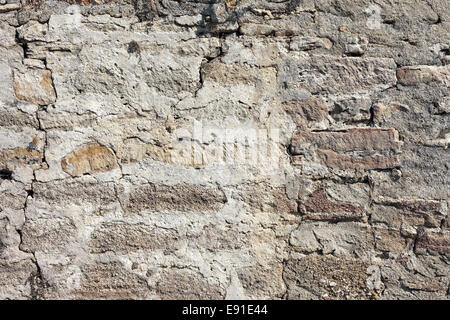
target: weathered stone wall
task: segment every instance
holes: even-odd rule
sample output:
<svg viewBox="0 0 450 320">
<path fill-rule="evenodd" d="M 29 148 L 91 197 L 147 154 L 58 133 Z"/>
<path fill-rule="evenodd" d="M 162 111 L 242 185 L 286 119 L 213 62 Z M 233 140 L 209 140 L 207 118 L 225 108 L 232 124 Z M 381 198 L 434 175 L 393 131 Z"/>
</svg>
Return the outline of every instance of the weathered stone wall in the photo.
<svg viewBox="0 0 450 320">
<path fill-rule="evenodd" d="M 450 278 L 450 235 L 448 213 L 449 180 L 450 44 L 450 20 L 448 0 L 369 1 L 365 0 L 210 0 L 38 1 L 0 0 L 0 299 L 48 299 L 57 298 L 208 299 L 449 299 Z"/>
</svg>

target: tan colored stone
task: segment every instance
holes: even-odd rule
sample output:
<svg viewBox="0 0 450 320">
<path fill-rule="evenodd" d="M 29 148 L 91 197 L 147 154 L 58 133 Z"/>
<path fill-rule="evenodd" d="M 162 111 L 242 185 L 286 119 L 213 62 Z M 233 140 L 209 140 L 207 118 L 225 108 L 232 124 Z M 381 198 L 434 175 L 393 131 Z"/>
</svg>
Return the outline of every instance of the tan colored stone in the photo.
<svg viewBox="0 0 450 320">
<path fill-rule="evenodd" d="M 86 174 L 92 174 L 110 171 L 119 167 L 114 153 L 108 148 L 97 143 L 92 142 L 73 152 L 61 160 L 62 169 L 67 173 L 73 176 L 80 176 Z"/>
<path fill-rule="evenodd" d="M 13 170 L 18 167 L 23 166 L 29 166 L 34 169 L 38 169 L 42 167 L 43 154 L 37 150 L 22 148 L 17 148 L 15 149 L 4 149 L 0 151 L 0 167 L 7 168 Z"/>
<path fill-rule="evenodd" d="M 56 94 L 52 83 L 51 72 L 47 70 L 35 69 L 27 69 L 24 73 L 16 71 L 14 73 L 14 92 L 18 99 L 41 105 L 46 105 L 54 103 L 56 100 Z"/>
<path fill-rule="evenodd" d="M 211 62 L 206 64 L 202 70 L 202 77 L 204 80 L 213 81 L 225 85 L 252 84 L 263 82 L 267 82 L 275 78 L 276 70 L 273 68 L 268 68 L 260 69 L 247 64 L 237 63 L 229 65 L 218 62 Z"/>
</svg>

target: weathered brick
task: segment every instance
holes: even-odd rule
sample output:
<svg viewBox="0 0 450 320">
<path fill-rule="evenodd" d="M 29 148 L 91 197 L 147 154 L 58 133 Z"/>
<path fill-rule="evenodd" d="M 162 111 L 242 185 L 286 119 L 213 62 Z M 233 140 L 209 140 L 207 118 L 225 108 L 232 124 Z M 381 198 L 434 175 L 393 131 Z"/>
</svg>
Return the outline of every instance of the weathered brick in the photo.
<svg viewBox="0 0 450 320">
<path fill-rule="evenodd" d="M 288 102 L 283 104 L 283 108 L 292 118 L 299 128 L 303 128 L 314 127 L 322 125 L 326 121 L 328 116 L 328 112 L 327 108 L 321 99 L 317 97 L 313 96 L 302 100 L 296 100 Z"/>
<path fill-rule="evenodd" d="M 379 228 L 374 228 L 374 234 L 376 249 L 387 252 L 405 252 L 411 250 L 413 245 L 412 239 L 408 239 L 402 236 L 400 231 L 391 229 Z"/>
<path fill-rule="evenodd" d="M 20 249 L 29 252 L 41 251 L 46 252 L 64 251 L 66 246 L 77 236 L 77 228 L 73 222 L 68 218 L 40 218 L 35 220 L 27 219 L 22 230 L 22 241 Z"/>
<path fill-rule="evenodd" d="M 298 212 L 298 208 L 297 201 L 292 199 L 288 198 L 285 188 L 272 188 L 268 186 L 252 186 L 244 191 L 235 194 L 236 198 L 242 201 L 246 204 L 252 209 L 261 211 L 265 212 L 276 213 L 288 213 L 295 214 Z"/>
<path fill-rule="evenodd" d="M 402 144 L 399 140 L 397 131 L 393 129 L 353 128 L 348 130 L 338 131 L 312 131 L 300 130 L 295 133 L 291 141 L 291 153 L 295 156 L 301 155 L 304 160 L 318 162 L 331 168 L 348 169 L 382 169 L 394 167 L 399 164 L 398 154 L 400 153 Z"/>
<path fill-rule="evenodd" d="M 274 32 L 275 31 L 275 27 L 269 25 L 259 24 L 247 23 L 245 23 L 241 25 L 239 30 L 242 34 L 247 35 L 253 36 L 262 35 L 268 35 Z"/>
<path fill-rule="evenodd" d="M 159 276 L 157 282 L 154 286 L 156 293 L 160 299 L 166 300 L 189 299 L 187 300 L 222 299 L 225 295 L 225 290 L 219 286 L 208 282 L 202 275 L 188 269 L 178 268 L 168 268 L 170 269 L 163 270 Z"/>
<path fill-rule="evenodd" d="M 199 236 L 191 240 L 196 242 L 200 248 L 204 248 L 211 251 L 222 250 L 237 250 L 242 248 L 246 246 L 250 246 L 249 238 L 247 234 L 231 227 L 220 228 L 216 225 L 211 224 L 203 227 Z"/>
<path fill-rule="evenodd" d="M 64 181 L 55 181 L 44 183 L 35 183 L 33 186 L 34 195 L 33 197 L 35 201 L 52 205 L 62 204 L 64 206 L 72 204 L 77 205 L 85 205 L 88 203 L 100 206 L 105 206 L 117 201 L 117 199 L 114 184 L 110 183 L 81 182 L 73 180 L 66 180 Z"/>
<path fill-rule="evenodd" d="M 302 222 L 297 229 L 290 234 L 289 242 L 295 251 L 305 253 L 319 252 L 323 254 L 346 255 L 351 255 L 356 254 L 361 257 L 374 248 L 374 242 L 371 227 L 365 224 L 356 222 L 345 222 L 331 223 L 327 222 Z"/>
<path fill-rule="evenodd" d="M 102 253 L 110 251 L 115 252 L 125 253 L 143 250 L 170 249 L 177 240 L 177 232 L 173 230 L 168 230 L 161 228 L 152 227 L 141 224 L 130 224 L 122 222 L 111 222 L 109 223 L 105 223 L 93 232 L 89 243 L 90 251 L 93 253 Z"/>
<path fill-rule="evenodd" d="M 375 223 L 383 223 L 388 226 L 395 228 L 400 228 L 403 226 L 409 226 L 417 228 L 424 227 L 434 228 L 439 227 L 444 219 L 447 215 L 447 205 L 445 201 L 425 200 L 392 199 L 390 198 L 380 198 L 375 199 L 374 203 L 370 210 L 371 212 L 371 220 Z"/>
<path fill-rule="evenodd" d="M 31 290 L 30 279 L 34 274 L 37 274 L 37 269 L 35 263 L 30 259 L 19 260 L 15 259 L 9 259 L 7 260 L 0 260 L 0 295 L 4 300 L 23 299 L 27 299 Z"/>
<path fill-rule="evenodd" d="M 132 299 L 145 298 L 149 293 L 148 285 L 145 279 L 127 270 L 118 262 L 111 262 L 109 263 L 99 263 L 83 266 L 81 269 L 82 274 L 80 288 L 77 288 L 70 293 L 70 297 L 77 299 Z"/>
<path fill-rule="evenodd" d="M 327 191 L 327 186 L 324 184 L 319 184 L 313 192 L 309 196 L 301 198 L 300 205 L 300 212 L 305 219 L 323 221 L 361 221 L 365 219 L 366 205 L 357 199 L 348 199 L 345 201 L 330 197 Z M 356 187 L 359 193 L 368 194 L 367 186 L 358 186 Z"/>
<path fill-rule="evenodd" d="M 224 85 L 255 84 L 259 84 L 263 81 L 266 82 L 275 80 L 276 69 L 270 68 L 261 69 L 247 64 L 237 63 L 229 65 L 222 63 L 213 61 L 205 65 L 202 69 L 202 78 L 206 81 L 213 81 Z"/>
<path fill-rule="evenodd" d="M 227 201 L 225 194 L 220 190 L 216 188 L 203 186 L 184 184 L 170 185 L 151 184 L 140 186 L 133 189 L 130 193 L 125 206 L 130 212 L 153 211 L 218 211 Z"/>
<path fill-rule="evenodd" d="M 345 58 L 329 56 L 318 56 L 284 61 L 283 65 L 287 65 L 286 72 L 283 67 L 279 75 L 281 82 L 286 82 L 288 86 L 287 90 L 306 90 L 313 94 L 324 93 L 334 94 L 339 93 L 364 93 L 370 90 L 375 91 L 379 91 L 392 86 L 396 83 L 396 75 L 395 77 L 396 66 L 394 60 L 381 58 L 355 58 L 351 57 Z"/>
<path fill-rule="evenodd" d="M 255 299 L 263 299 L 264 297 L 281 298 L 284 294 L 286 289 L 282 278 L 283 267 L 281 263 L 267 266 L 252 266 L 238 269 L 237 272 L 238 277 L 245 291 L 246 295 Z"/>
<path fill-rule="evenodd" d="M 39 122 L 34 114 L 25 113 L 19 110 L 15 110 L 7 109 L 0 108 L 0 127 L 9 127 L 13 126 L 20 127 L 26 127 L 39 128 Z"/>
<path fill-rule="evenodd" d="M 418 251 L 428 250 L 437 252 L 443 254 L 450 254 L 450 232 L 436 233 L 426 232 L 419 236 L 417 240 L 415 249 Z"/>
</svg>

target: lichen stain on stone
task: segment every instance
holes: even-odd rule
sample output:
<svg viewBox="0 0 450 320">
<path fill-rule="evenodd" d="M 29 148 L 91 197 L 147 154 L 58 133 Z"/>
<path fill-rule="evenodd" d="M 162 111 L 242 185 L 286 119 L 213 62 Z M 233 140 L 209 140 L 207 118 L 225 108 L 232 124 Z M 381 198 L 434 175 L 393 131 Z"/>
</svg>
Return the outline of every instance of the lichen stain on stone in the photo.
<svg viewBox="0 0 450 320">
<path fill-rule="evenodd" d="M 111 171 L 112 170 L 118 168 L 117 160 L 114 154 L 110 149 L 95 142 L 92 142 L 73 152 L 61 160 L 61 164 L 63 171 L 73 176 L 80 176 L 86 174 L 92 174 Z"/>
</svg>

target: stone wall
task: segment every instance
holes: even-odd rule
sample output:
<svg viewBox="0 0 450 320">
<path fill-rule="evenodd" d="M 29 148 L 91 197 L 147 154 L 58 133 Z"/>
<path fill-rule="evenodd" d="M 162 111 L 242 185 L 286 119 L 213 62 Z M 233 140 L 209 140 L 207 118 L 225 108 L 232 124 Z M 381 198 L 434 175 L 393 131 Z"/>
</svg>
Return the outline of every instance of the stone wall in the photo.
<svg viewBox="0 0 450 320">
<path fill-rule="evenodd" d="M 38 1 L 0 0 L 0 298 L 5 299 L 231 299 L 449 299 L 450 278 L 450 235 L 448 213 L 449 180 L 450 44 L 450 18 L 447 0 L 370 1 L 366 0 L 124 0 Z"/>
</svg>

